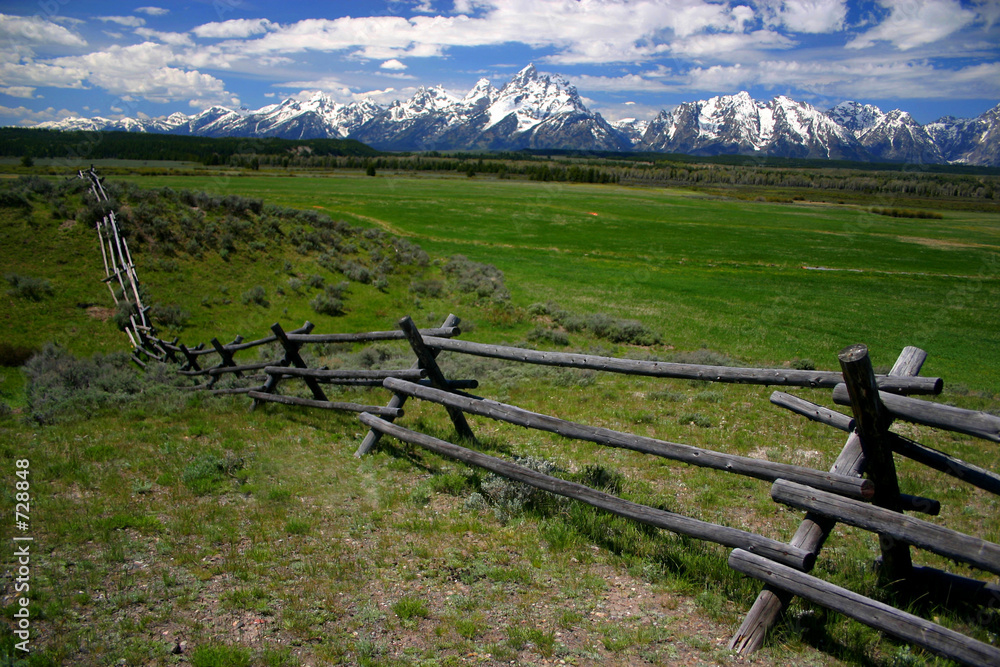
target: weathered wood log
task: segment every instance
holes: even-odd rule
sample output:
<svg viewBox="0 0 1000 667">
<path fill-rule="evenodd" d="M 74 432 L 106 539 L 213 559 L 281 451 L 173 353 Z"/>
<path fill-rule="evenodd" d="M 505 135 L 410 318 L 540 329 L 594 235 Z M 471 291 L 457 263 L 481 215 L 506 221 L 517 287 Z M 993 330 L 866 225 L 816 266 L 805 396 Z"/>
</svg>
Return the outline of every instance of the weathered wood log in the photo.
<svg viewBox="0 0 1000 667">
<path fill-rule="evenodd" d="M 768 631 L 777 621 L 793 597 L 790 593 L 770 585 L 765 585 L 729 644 L 729 648 L 745 655 L 753 652 L 762 647 Z M 835 523 L 822 515 L 807 512 L 790 543 L 818 555 Z M 850 475 L 861 475 L 866 465 L 860 439 L 855 431 L 851 431 L 841 452 L 830 471 Z M 913 362 L 918 359 L 922 362 L 921 351 L 915 348 L 905 348 L 890 371 L 891 375 L 915 374 L 921 365 Z"/>
<path fill-rule="evenodd" d="M 178 346 L 184 355 L 186 360 L 185 368 L 180 369 L 182 370 L 189 370 L 200 371 L 201 369 L 197 359 L 197 355 L 185 345 L 182 343 Z"/>
<path fill-rule="evenodd" d="M 465 412 L 479 415 L 529 428 L 555 433 L 562 436 L 635 451 L 699 466 L 772 481 L 782 477 L 857 498 L 870 498 L 874 492 L 873 483 L 856 477 L 818 471 L 803 467 L 712 451 L 644 436 L 639 436 L 576 423 L 497 402 L 485 400 L 474 400 L 396 379 L 386 379 L 383 386 L 393 391 L 459 409 Z"/>
<path fill-rule="evenodd" d="M 894 417 L 915 423 L 961 433 L 1000 443 L 1000 418 L 985 412 L 964 409 L 923 400 L 901 396 L 879 391 L 880 397 L 884 405 Z M 838 385 L 833 392 L 834 402 L 845 405 L 849 398 L 846 386 Z"/>
<path fill-rule="evenodd" d="M 381 436 L 380 432 L 373 429 L 370 429 L 355 452 L 354 457 L 360 458 L 367 454 L 378 442 Z M 406 400 L 406 395 L 394 394 L 388 402 L 387 407 L 402 408 Z M 444 321 L 441 328 L 450 328 L 457 327 L 460 323 L 460 318 L 453 314 L 449 314 Z M 436 358 L 440 352 L 432 349 L 430 352 Z M 419 360 L 411 368 L 420 368 Z"/>
<path fill-rule="evenodd" d="M 966 563 L 995 574 L 1000 574 L 1000 545 L 902 514 L 785 480 L 776 480 L 772 486 L 771 495 L 774 500 L 796 508 L 818 513 L 843 523 L 857 527 Z"/>
<path fill-rule="evenodd" d="M 994 494 L 1000 495 L 1000 475 L 966 462 L 934 449 L 915 442 L 895 433 L 890 433 L 890 443 L 894 451 L 908 458 Z"/>
<path fill-rule="evenodd" d="M 217 370 L 224 367 L 235 368 L 236 364 L 233 357 L 233 352 L 223 346 L 217 338 L 213 337 L 210 342 L 213 347 L 220 356 L 221 361 L 218 367 L 211 370 Z M 242 378 L 242 373 L 238 370 L 233 372 L 237 378 Z M 218 374 L 214 374 L 213 378 L 218 377 Z"/>
<path fill-rule="evenodd" d="M 854 420 L 848 416 L 789 394 L 783 392 L 775 391 L 771 396 L 771 402 L 815 421 L 826 424 L 843 431 L 850 432 L 854 426 Z M 941 506 L 939 501 L 907 494 L 900 494 L 901 507 L 905 511 L 916 511 L 935 516 L 939 514 Z M 890 434 L 889 438 L 893 438 L 895 434 Z M 922 447 L 915 443 L 911 443 L 917 447 Z"/>
<path fill-rule="evenodd" d="M 278 341 L 277 336 L 271 335 L 259 339 L 246 342 L 242 342 L 242 337 L 238 337 L 241 339 L 225 346 L 229 351 L 234 352 L 259 346 Z M 307 320 L 302 327 L 287 332 L 287 335 L 291 335 L 311 331 L 314 325 Z"/>
<path fill-rule="evenodd" d="M 784 392 L 774 391 L 770 398 L 770 402 L 814 421 L 825 424 L 846 432 L 853 431 L 854 423 L 851 417 Z"/>
<path fill-rule="evenodd" d="M 978 641 L 929 621 L 829 583 L 821 579 L 740 549 L 735 549 L 729 557 L 729 564 L 733 569 L 838 612 L 888 634 L 964 664 L 980 667 L 990 667 L 1000 664 L 1000 649 Z"/>
<path fill-rule="evenodd" d="M 901 493 L 900 496 L 900 504 L 902 511 L 917 512 L 931 516 L 936 516 L 940 515 L 941 505 L 940 501 L 924 497 Z"/>
<path fill-rule="evenodd" d="M 854 420 L 848 416 L 789 394 L 783 392 L 775 391 L 770 398 L 772 403 L 813 420 L 847 432 L 851 431 L 854 426 Z M 941 506 L 939 501 L 907 494 L 900 494 L 901 508 L 905 511 L 916 511 L 935 516 L 939 514 Z"/>
<path fill-rule="evenodd" d="M 273 366 L 278 361 L 272 360 L 270 361 L 258 362 L 250 364 L 246 364 L 234 366 L 227 366 L 212 368 L 207 371 L 209 375 L 216 376 L 232 373 L 240 373 L 249 371 L 265 369 Z"/>
<path fill-rule="evenodd" d="M 247 394 L 261 389 L 261 386 L 253 386 L 249 387 L 241 387 L 218 389 L 210 389 L 209 392 L 214 395 L 237 394 Z"/>
<path fill-rule="evenodd" d="M 787 369 L 742 368 L 621 359 L 580 354 L 541 351 L 438 338 L 424 339 L 425 346 L 433 349 L 534 364 L 587 369 L 654 377 L 700 380 L 718 382 L 827 388 L 831 388 L 844 381 L 842 374 L 836 372 Z M 879 376 L 879 385 L 883 390 L 909 394 L 939 394 L 944 382 L 939 378 Z"/>
<path fill-rule="evenodd" d="M 812 566 L 814 557 L 806 552 L 775 540 L 741 530 L 709 523 L 678 514 L 634 503 L 574 482 L 570 482 L 535 471 L 528 468 L 395 425 L 363 412 L 358 418 L 371 428 L 400 440 L 423 447 L 438 454 L 480 467 L 507 478 L 562 496 L 572 498 L 620 516 L 673 532 L 728 546 L 735 545 L 797 569 L 805 569 Z"/>
<path fill-rule="evenodd" d="M 861 343 L 843 349 L 838 355 L 850 399 L 850 403 L 866 462 L 866 475 L 875 482 L 875 493 L 871 501 L 877 506 L 896 512 L 901 512 L 900 491 L 896 474 L 892 451 L 887 434 L 892 420 L 879 399 L 879 394 L 867 347 Z M 886 582 L 898 582 L 905 579 L 912 567 L 912 562 L 908 546 L 879 534 L 882 557 L 880 575 Z"/>
<path fill-rule="evenodd" d="M 448 391 L 449 387 L 447 379 L 436 362 L 436 357 L 424 344 L 424 340 L 415 324 L 409 316 L 405 316 L 398 323 L 418 360 L 421 369 L 425 371 L 432 386 L 440 390 Z M 460 438 L 475 441 L 475 436 L 462 411 L 454 407 L 445 405 L 446 410 Z"/>
<path fill-rule="evenodd" d="M 376 380 L 380 383 L 387 378 L 397 378 L 416 381 L 425 376 L 426 372 L 420 369 L 371 370 L 341 369 L 317 369 L 307 368 L 301 369 L 267 365 L 264 369 L 267 374 L 283 374 L 287 377 L 311 377 L 319 379 Z"/>
<path fill-rule="evenodd" d="M 390 331 L 380 331 L 360 333 L 320 334 L 289 334 L 289 340 L 301 343 L 341 343 L 370 342 L 390 340 L 403 340 L 407 337 L 400 329 Z M 420 336 L 448 338 L 460 335 L 461 331 L 458 327 L 442 327 L 420 330 Z"/>
<path fill-rule="evenodd" d="M 914 567 L 911 579 L 925 593 L 945 604 L 952 604 L 959 603 L 994 608 L 1000 607 L 1000 584 L 985 582 L 929 567 Z"/>
<path fill-rule="evenodd" d="M 905 376 L 912 377 L 918 375 L 927 357 L 927 352 L 919 348 L 912 346 L 907 346 L 901 351 L 889 373 L 890 376 Z"/>
<path fill-rule="evenodd" d="M 375 414 L 389 416 L 396 418 L 402 417 L 403 413 L 402 409 L 366 405 L 350 402 L 342 402 L 324 401 L 267 393 L 257 390 L 249 391 L 249 396 L 255 400 L 322 409 Z"/>
<path fill-rule="evenodd" d="M 285 353 L 283 359 L 275 365 L 286 367 L 307 368 L 307 365 L 301 357 L 298 351 L 300 344 L 288 340 L 287 335 L 277 322 L 270 327 L 277 340 L 283 348 Z M 327 402 L 327 398 L 316 379 L 305 376 L 304 381 L 311 391 L 316 401 Z M 269 375 L 267 380 L 261 392 L 269 394 L 273 393 L 281 379 L 282 375 Z M 255 397 L 250 407 L 251 411 L 255 410 L 261 400 Z M 308 332 L 315 326 L 308 320 L 303 327 Z"/>
</svg>

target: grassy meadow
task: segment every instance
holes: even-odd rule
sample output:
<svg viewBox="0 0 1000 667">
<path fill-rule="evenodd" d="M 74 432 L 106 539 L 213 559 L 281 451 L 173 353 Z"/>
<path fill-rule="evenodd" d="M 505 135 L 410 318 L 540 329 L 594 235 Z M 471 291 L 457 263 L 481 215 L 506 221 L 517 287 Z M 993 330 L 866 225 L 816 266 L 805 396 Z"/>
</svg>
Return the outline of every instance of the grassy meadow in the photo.
<svg viewBox="0 0 1000 667">
<path fill-rule="evenodd" d="M 32 654 L 16 653 L 14 636 L 0 625 L 0 659 L 32 665 L 618 665 L 950 665 L 813 605 L 796 602 L 760 654 L 735 657 L 725 647 L 760 587 L 726 566 L 726 549 L 626 522 L 580 505 L 522 490 L 481 472 L 388 439 L 364 460 L 352 456 L 365 431 L 352 415 L 272 405 L 248 412 L 248 399 L 177 391 L 162 368 L 136 374 L 117 356 L 128 340 L 116 329 L 94 230 L 78 218 L 86 195 L 73 191 L 62 201 L 35 197 L 29 206 L 0 207 L 0 252 L 6 272 L 48 281 L 52 290 L 33 301 L 12 288 L 0 296 L 0 345 L 43 352 L 25 367 L 0 367 L 1 506 L 14 513 L 15 460 L 31 460 Z M 210 205 L 171 200 L 157 239 L 129 241 L 150 300 L 185 314 L 161 329 L 187 343 L 262 337 L 276 320 L 288 330 L 310 319 L 319 333 L 389 329 L 407 313 L 421 326 L 437 326 L 450 311 L 463 318 L 463 339 L 633 357 L 708 363 L 836 369 L 839 349 L 864 341 L 877 367 L 888 368 L 904 345 L 916 345 L 930 352 L 923 373 L 945 378 L 944 402 L 995 413 L 1000 409 L 1000 213 L 963 211 L 905 200 L 901 206 L 936 210 L 942 219 L 893 218 L 869 212 L 868 205 L 754 201 L 690 191 L 459 177 L 286 173 L 244 175 L 219 171 L 202 176 L 130 175 L 108 177 L 146 189 L 201 190 L 221 199 Z M 447 376 L 478 378 L 482 396 L 581 422 L 702 447 L 824 469 L 832 464 L 846 436 L 769 405 L 770 388 L 640 378 L 508 364 L 444 353 L 440 359 Z M 480 448 L 657 507 L 788 540 L 803 516 L 770 500 L 768 484 L 513 427 L 470 417 Z M 866 532 L 838 525 L 817 562 L 818 575 L 996 645 L 1000 628 L 999 612 L 883 591 L 873 568 L 878 541 Z M 999 499 L 897 457 L 902 490 L 942 501 L 941 524 L 1000 543 Z M 307 350 L 310 366 L 406 368 L 413 358 L 399 343 L 371 347 L 328 345 Z M 991 470 L 997 468 L 996 444 L 897 423 L 906 436 Z M 637 320 L 652 338 L 641 346 L 610 340 L 585 327 L 566 327 L 567 314 Z M 447 439 L 455 434 L 443 409 L 412 400 L 399 424 Z M 484 262 L 501 269 L 507 292 L 462 289 L 455 254 L 482 278 Z M 914 561 L 996 583 L 997 578 L 915 549 Z M 331 390 L 331 400 L 385 403 L 387 391 Z M 411 252 L 390 237 L 418 244 L 429 256 L 379 271 L 386 258 Z M 108 377 L 75 399 L 53 378 Z M 259 198 L 266 206 L 252 213 L 225 210 L 225 197 Z M 344 300 L 340 313 L 318 312 L 314 302 L 334 294 Z M 361 229 L 339 228 L 284 209 L 313 212 Z M 808 400 L 832 406 L 828 391 L 792 390 Z M 5 587 L 2 612 L 12 626 L 16 600 Z M 200 235 L 197 248 L 163 239 Z M 15 529 L 6 521 L 0 536 L 9 545 Z M 16 563 L 9 548 L 0 557 L 10 572 Z M 142 221 L 139 198 L 125 204 Z M 309 231 L 328 233 L 314 248 Z M 287 380 L 281 391 L 303 391 Z"/>
<path fill-rule="evenodd" d="M 336 177 L 252 178 L 219 179 L 219 191 L 263 198 L 290 207 L 318 210 L 353 224 L 377 227 L 412 240 L 437 257 L 459 253 L 478 261 L 493 263 L 505 272 L 515 303 L 523 306 L 553 300 L 564 307 L 585 312 L 602 311 L 643 321 L 679 349 L 711 348 L 760 365 L 775 365 L 797 358 L 810 358 L 821 368 L 837 368 L 836 353 L 848 344 L 866 342 L 877 364 L 890 365 L 903 345 L 917 345 L 931 352 L 925 372 L 981 390 L 1000 391 L 1000 375 L 991 360 L 1000 346 L 1000 266 L 998 213 L 944 211 L 943 221 L 876 216 L 863 207 L 800 203 L 782 204 L 724 199 L 691 192 L 589 185 L 444 178 Z M 191 187 L 205 181 L 187 177 L 148 177 L 136 181 L 151 186 Z"/>
</svg>

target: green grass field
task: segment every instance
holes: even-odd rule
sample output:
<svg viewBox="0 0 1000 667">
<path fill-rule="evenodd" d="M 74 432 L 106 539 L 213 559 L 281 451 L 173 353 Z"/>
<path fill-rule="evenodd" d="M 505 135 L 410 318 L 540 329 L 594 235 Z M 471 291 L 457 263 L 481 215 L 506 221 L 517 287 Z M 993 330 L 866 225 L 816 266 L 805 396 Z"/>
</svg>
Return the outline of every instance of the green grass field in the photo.
<svg viewBox="0 0 1000 667">
<path fill-rule="evenodd" d="M 820 368 L 836 368 L 836 352 L 848 344 L 866 342 L 877 364 L 890 365 L 903 345 L 918 345 L 931 353 L 926 372 L 980 390 L 1000 392 L 1000 374 L 994 362 L 1000 339 L 1000 219 L 993 214 L 944 211 L 944 220 L 897 219 L 872 214 L 859 207 L 734 201 L 669 190 L 449 178 L 333 177 L 250 177 L 218 179 L 217 192 L 256 196 L 292 207 L 319 210 L 354 224 L 378 227 L 413 240 L 438 257 L 457 253 L 501 267 L 519 305 L 555 300 L 564 307 L 585 312 L 603 311 L 640 320 L 659 331 L 678 349 L 712 348 L 760 365 L 779 364 L 794 358 L 812 358 Z M 147 186 L 196 187 L 205 183 L 190 177 L 150 177 L 136 180 Z"/>
<path fill-rule="evenodd" d="M 727 549 L 661 532 L 546 496 L 501 505 L 491 493 L 507 488 L 480 472 L 388 439 L 361 461 L 352 456 L 365 431 L 352 415 L 278 406 L 247 412 L 247 399 L 175 392 L 127 369 L 111 376 L 118 393 L 39 397 L 67 410 L 43 424 L 24 421 L 33 411 L 20 368 L 2 367 L 0 410 L 1 507 L 13 516 L 16 460 L 31 460 L 33 665 L 634 665 L 949 665 L 816 606 L 796 602 L 759 655 L 737 659 L 724 648 L 760 587 L 727 567 Z M 189 343 L 264 335 L 274 320 L 289 328 L 311 319 L 319 332 L 389 329 L 406 313 L 422 326 L 437 326 L 449 311 L 464 318 L 464 340 L 530 345 L 533 332 L 558 328 L 535 304 L 553 301 L 570 312 L 637 319 L 661 336 L 663 343 L 639 348 L 569 331 L 565 348 L 625 356 L 778 366 L 810 360 L 820 369 L 836 369 L 839 349 L 865 341 L 877 366 L 888 367 L 904 345 L 919 345 L 931 354 L 922 374 L 945 377 L 944 401 L 972 409 L 1000 411 L 1000 263 L 1000 215 L 942 210 L 942 220 L 888 218 L 848 205 L 740 201 L 686 191 L 442 177 L 218 174 L 212 177 L 130 176 L 139 185 L 254 197 L 406 237 L 430 253 L 431 265 L 399 267 L 383 289 L 350 281 L 343 316 L 320 315 L 309 304 L 318 291 L 301 284 L 313 274 L 334 285 L 347 277 L 293 244 L 287 219 L 283 234 L 237 241 L 229 257 L 204 245 L 197 255 L 150 245 L 132 246 L 140 276 L 152 300 L 176 304 L 190 315 L 185 326 L 164 331 Z M 475 377 L 480 395 L 580 422 L 717 450 L 825 469 L 835 460 L 846 436 L 770 405 L 771 388 L 648 379 L 508 364 L 445 353 L 440 360 L 448 377 Z M 93 228 L 64 219 L 49 201 L 36 201 L 31 209 L 0 208 L 0 256 L 7 271 L 50 281 L 52 293 L 38 301 L 0 294 L 0 343 L 34 348 L 51 339 L 79 356 L 124 350 L 126 340 L 101 309 L 112 306 Z M 631 500 L 788 541 L 803 516 L 770 500 L 768 484 L 470 417 L 483 452 L 548 461 L 561 477 L 609 489 Z M 837 526 L 815 570 L 828 580 L 996 644 L 1000 625 L 998 610 L 893 596 L 881 588 L 872 567 L 878 540 L 864 531 Z M 1000 543 L 1000 500 L 897 456 L 902 491 L 941 500 L 940 524 Z M 454 291 L 443 267 L 454 253 L 502 268 L 512 298 L 507 306 Z M 372 351 L 333 345 L 309 350 L 310 364 L 392 368 L 413 363 L 404 345 L 382 344 Z M 996 444 L 899 423 L 898 432 L 987 469 L 996 469 Z M 440 407 L 412 400 L 399 424 L 447 439 L 455 432 Z M 14 600 L 4 589 L 0 660 L 13 655 Z M 915 549 L 915 562 L 994 582 L 996 578 Z M 330 399 L 385 403 L 387 391 L 332 390 Z M 439 296 L 413 292 L 412 283 L 439 280 L 446 285 Z M 371 247 L 342 251 L 366 260 L 388 248 L 373 240 Z M 243 303 L 242 293 L 261 285 L 268 303 Z M 832 408 L 828 391 L 792 392 Z M 65 373 L 80 385 L 94 364 Z M 0 530 L 0 540 L 10 545 L 14 530 L 10 520 Z M 0 560 L 9 571 L 16 563 L 7 549 Z M 363 233 L 346 239 L 363 247 Z"/>
</svg>

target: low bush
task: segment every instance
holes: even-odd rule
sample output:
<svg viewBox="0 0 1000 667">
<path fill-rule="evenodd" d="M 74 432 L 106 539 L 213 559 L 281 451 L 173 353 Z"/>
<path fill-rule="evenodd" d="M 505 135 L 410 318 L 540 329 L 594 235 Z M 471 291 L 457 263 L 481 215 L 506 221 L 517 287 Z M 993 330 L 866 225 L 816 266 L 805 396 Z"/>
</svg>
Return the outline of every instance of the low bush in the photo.
<svg viewBox="0 0 1000 667">
<path fill-rule="evenodd" d="M 326 285 L 323 291 L 311 300 L 310 304 L 314 311 L 320 314 L 332 316 L 344 315 L 344 300 L 345 294 L 349 286 L 348 282 L 342 282 L 335 285 Z"/>
<path fill-rule="evenodd" d="M 539 326 L 536 326 L 534 330 L 527 335 L 527 340 L 536 343 L 546 343 L 561 346 L 565 346 L 569 345 L 569 339 L 566 333 L 559 331 Z"/>
<path fill-rule="evenodd" d="M 46 279 L 12 273 L 7 273 L 4 277 L 9 285 L 8 294 L 17 298 L 33 301 L 40 301 L 55 294 L 50 282 Z"/>
<path fill-rule="evenodd" d="M 616 318 L 605 313 L 577 314 L 565 310 L 553 302 L 546 304 L 533 304 L 527 311 L 536 317 L 547 315 L 570 332 L 588 332 L 596 337 L 615 343 L 649 346 L 662 343 L 662 337 L 637 320 Z"/>
<path fill-rule="evenodd" d="M 492 507 L 497 520 L 503 524 L 530 509 L 542 509 L 544 505 L 554 502 L 555 497 L 535 487 L 491 473 L 486 476 L 481 485 L 481 492 L 484 498 Z M 552 475 L 560 469 L 554 462 L 536 457 L 515 457 L 515 463 L 546 475 Z"/>
<path fill-rule="evenodd" d="M 262 286 L 258 285 L 245 292 L 241 296 L 241 302 L 245 305 L 255 304 L 267 308 L 269 304 L 266 291 Z"/>
<path fill-rule="evenodd" d="M 151 312 L 152 318 L 158 323 L 166 327 L 179 329 L 184 327 L 187 323 L 191 315 L 189 311 L 174 303 L 163 304 L 159 303 L 153 305 Z"/>
<path fill-rule="evenodd" d="M 168 409 L 179 401 L 181 393 L 169 383 L 170 376 L 166 366 L 152 363 L 144 373 L 134 367 L 125 353 L 98 355 L 88 359 L 76 358 L 61 347 L 48 344 L 23 365 L 26 378 L 27 418 L 39 424 L 54 423 L 63 419 L 91 413 L 97 409 L 132 405 L 141 401 Z"/>
<path fill-rule="evenodd" d="M 443 272 L 455 283 L 455 287 L 459 292 L 473 295 L 479 298 L 501 301 L 509 300 L 510 295 L 504 283 L 504 276 L 502 271 L 493 265 L 472 261 L 462 255 L 455 255 L 450 258 L 443 268 Z"/>
<path fill-rule="evenodd" d="M 363 284 L 367 284 L 371 282 L 372 276 L 372 271 L 355 260 L 348 260 L 338 264 L 337 269 L 346 276 L 349 280 Z"/>
<path fill-rule="evenodd" d="M 423 280 L 416 280 L 412 282 L 409 288 L 410 292 L 421 297 L 428 298 L 440 298 L 444 295 L 445 285 L 442 281 L 435 279 L 427 279 Z"/>
<path fill-rule="evenodd" d="M 943 219 L 944 216 L 940 213 L 927 211 L 908 209 L 892 208 L 874 207 L 869 210 L 875 214 L 891 217 L 902 218 L 925 219 Z"/>
</svg>

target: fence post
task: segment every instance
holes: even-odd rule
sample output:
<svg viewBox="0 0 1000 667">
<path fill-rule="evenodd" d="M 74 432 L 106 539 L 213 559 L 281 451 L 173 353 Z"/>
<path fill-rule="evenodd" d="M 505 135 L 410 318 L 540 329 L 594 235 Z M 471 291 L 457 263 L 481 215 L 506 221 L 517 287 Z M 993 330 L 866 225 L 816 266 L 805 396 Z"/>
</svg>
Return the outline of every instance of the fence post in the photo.
<svg viewBox="0 0 1000 667">
<path fill-rule="evenodd" d="M 424 344 L 418 328 L 409 316 L 406 316 L 399 321 L 399 327 L 404 333 L 419 362 L 420 368 L 426 371 L 431 384 L 435 388 L 447 391 L 451 390 L 448 381 L 437 364 L 435 356 Z M 464 439 L 475 441 L 475 437 L 462 411 L 456 407 L 446 406 L 447 411 L 454 425 L 459 436 Z"/>
<path fill-rule="evenodd" d="M 278 366 L 286 366 L 293 365 L 298 368 L 307 368 L 307 365 L 301 357 L 298 351 L 301 344 L 289 340 L 279 323 L 275 323 L 270 328 L 285 351 L 284 359 L 273 365 Z M 303 379 L 312 392 L 315 399 L 321 401 L 329 401 L 316 379 L 307 377 Z M 281 379 L 281 374 L 269 375 L 267 381 L 260 391 L 264 393 L 272 393 Z M 314 324 L 307 321 L 300 330 L 306 334 L 313 329 Z M 251 411 L 255 410 L 261 401 L 255 398 L 250 407 Z"/>
<path fill-rule="evenodd" d="M 381 432 L 371 428 L 354 454 L 355 458 L 361 458 L 373 449 L 377 444 L 381 438 Z M 390 399 L 386 407 L 391 408 L 402 408 L 408 397 L 403 394 L 395 393 Z M 449 328 L 458 326 L 460 323 L 460 318 L 453 314 L 449 314 L 442 324 L 440 328 Z M 430 354 L 435 358 L 439 355 L 439 350 L 430 350 Z M 419 360 L 411 367 L 415 369 L 421 368 Z M 390 417 L 387 421 L 393 421 Z"/>
<path fill-rule="evenodd" d="M 786 591 L 768 584 L 764 587 L 730 642 L 729 648 L 744 655 L 755 652 L 762 646 L 769 630 L 777 621 L 794 596 Z M 835 525 L 834 521 L 820 515 L 808 512 L 791 540 L 790 544 L 804 548 L 818 555 L 829 533 Z M 852 475 L 859 475 L 863 472 L 866 462 L 857 431 L 852 431 L 835 463 L 831 468 L 831 472 Z M 906 347 L 901 353 L 889 374 L 895 376 L 917 376 L 927 353 L 915 347 Z"/>
<path fill-rule="evenodd" d="M 861 343 L 844 348 L 838 355 L 850 398 L 857 432 L 860 437 L 866 463 L 866 474 L 875 484 L 875 494 L 872 500 L 874 505 L 898 512 L 902 511 L 899 486 L 896 474 L 888 429 L 893 419 L 881 402 L 867 347 Z M 908 545 L 881 534 L 879 538 L 882 555 L 881 577 L 890 582 L 895 582 L 906 578 L 913 566 Z"/>
</svg>

